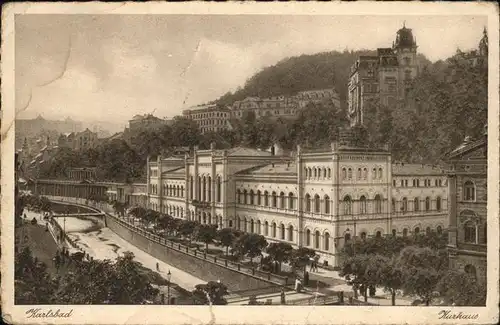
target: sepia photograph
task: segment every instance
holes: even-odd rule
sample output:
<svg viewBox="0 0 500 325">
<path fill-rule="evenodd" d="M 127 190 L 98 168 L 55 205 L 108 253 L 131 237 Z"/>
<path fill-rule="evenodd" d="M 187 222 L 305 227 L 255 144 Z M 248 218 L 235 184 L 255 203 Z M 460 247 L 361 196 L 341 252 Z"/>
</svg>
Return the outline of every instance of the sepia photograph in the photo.
<svg viewBox="0 0 500 325">
<path fill-rule="evenodd" d="M 369 310 L 399 306 L 403 318 L 433 310 L 428 322 L 471 323 L 498 313 L 498 175 L 498 122 L 498 8 L 463 14 L 350 14 L 253 13 L 235 5 L 233 12 L 162 13 L 16 13 L 9 21 L 11 50 L 2 49 L 2 58 L 10 56 L 11 68 L 2 67 L 2 252 L 9 250 L 8 261 L 2 253 L 2 305 L 8 298 L 12 307 L 23 307 L 17 319 L 27 323 L 54 322 L 72 323 L 79 309 L 100 305 L 102 321 L 107 323 L 104 305 L 149 305 L 169 308 L 225 306 L 227 320 L 239 317 L 229 306 L 287 307 L 283 313 L 296 312 L 295 322 L 303 322 L 307 313 L 295 308 L 330 306 L 326 322 L 346 306 Z M 270 309 L 246 308 L 248 313 L 272 313 Z M 483 307 L 483 312 L 469 312 L 463 307 Z M 5 74 L 10 74 L 12 86 L 5 88 Z M 13 291 L 7 295 L 5 283 L 10 281 Z M 15 161 L 9 174 L 6 160 Z M 364 323 L 372 321 L 364 312 Z"/>
</svg>

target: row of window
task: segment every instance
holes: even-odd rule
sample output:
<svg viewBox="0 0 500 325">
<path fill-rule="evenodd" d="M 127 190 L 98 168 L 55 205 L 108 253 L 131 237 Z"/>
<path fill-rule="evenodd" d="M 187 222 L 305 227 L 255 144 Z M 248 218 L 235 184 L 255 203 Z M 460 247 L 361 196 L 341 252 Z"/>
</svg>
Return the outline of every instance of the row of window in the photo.
<svg viewBox="0 0 500 325">
<path fill-rule="evenodd" d="M 409 185 L 408 179 L 397 181 L 395 178 L 393 181 L 393 186 L 396 187 L 399 182 L 400 187 L 408 187 Z M 431 187 L 432 183 L 431 179 L 424 179 L 423 187 Z M 420 180 L 418 179 L 413 179 L 412 182 L 412 187 L 420 187 Z M 434 179 L 434 186 L 437 187 L 441 187 L 442 185 L 442 180 L 440 179 Z"/>
<path fill-rule="evenodd" d="M 174 197 L 184 197 L 184 186 L 180 186 L 178 185 L 176 186 L 172 185 L 168 185 L 164 184 L 163 187 L 163 191 L 164 195 Z"/>
<path fill-rule="evenodd" d="M 196 188 L 197 198 L 198 200 L 207 202 L 211 202 L 212 198 L 212 190 L 211 188 L 212 180 L 211 176 L 205 177 L 198 176 L 198 180 Z M 216 202 L 221 202 L 222 196 L 221 190 L 222 182 L 219 175 L 216 180 Z M 194 191 L 195 189 L 194 178 L 192 175 L 190 178 L 189 190 L 190 198 L 194 199 Z"/>
<path fill-rule="evenodd" d="M 417 211 L 422 211 L 422 202 L 424 202 L 424 210 L 427 212 L 432 210 L 432 202 L 430 197 L 427 197 L 423 200 L 419 200 L 421 199 L 417 197 L 411 200 L 412 204 L 412 211 L 419 212 Z M 400 203 L 400 212 L 406 212 L 410 211 L 409 206 L 409 201 L 405 196 Z M 442 210 L 442 199 L 438 196 L 435 201 L 435 210 L 439 212 Z M 396 200 L 392 198 L 392 211 L 395 212 L 397 211 L 396 206 Z"/>
<path fill-rule="evenodd" d="M 202 126 L 209 125 L 222 125 L 229 124 L 229 121 L 227 120 L 215 120 L 209 119 L 211 120 L 200 120 L 199 119 L 198 124 Z"/>
<path fill-rule="evenodd" d="M 351 234 L 349 229 L 347 229 L 344 235 L 344 242 L 348 244 L 351 239 Z M 407 237 L 409 233 L 409 229 L 408 228 L 404 228 L 402 232 L 403 237 Z M 441 226 L 437 226 L 436 229 L 437 234 L 441 235 L 443 233 L 443 229 Z M 414 236 L 415 235 L 420 235 L 420 227 L 415 227 L 413 231 Z M 366 232 L 360 232 L 360 237 L 363 241 L 364 240 L 368 237 Z M 425 229 L 425 234 L 428 235 L 432 233 L 433 231 L 430 226 Z M 380 231 L 376 231 L 375 236 L 377 238 L 381 238 L 382 236 L 382 232 Z M 396 229 L 392 229 L 392 233 L 391 231 L 392 236 L 397 236 L 397 231 Z"/>
<path fill-rule="evenodd" d="M 217 112 L 213 112 L 209 113 L 202 113 L 194 114 L 193 117 L 195 119 L 202 119 L 212 117 L 229 117 L 229 113 Z"/>
<path fill-rule="evenodd" d="M 305 167 L 304 170 L 306 180 L 307 179 L 313 179 L 311 178 L 318 179 L 331 179 L 331 168 L 327 168 L 323 167 L 324 168 L 318 167 L 312 167 L 314 168 L 309 167 Z"/>
<path fill-rule="evenodd" d="M 353 178 L 353 170 L 350 168 L 342 168 L 342 180 L 352 180 Z M 367 180 L 368 176 L 368 172 L 367 168 L 358 168 L 357 173 L 357 179 L 360 180 Z M 381 168 L 373 168 L 372 171 L 372 179 L 382 179 L 383 177 L 383 169 Z"/>
</svg>

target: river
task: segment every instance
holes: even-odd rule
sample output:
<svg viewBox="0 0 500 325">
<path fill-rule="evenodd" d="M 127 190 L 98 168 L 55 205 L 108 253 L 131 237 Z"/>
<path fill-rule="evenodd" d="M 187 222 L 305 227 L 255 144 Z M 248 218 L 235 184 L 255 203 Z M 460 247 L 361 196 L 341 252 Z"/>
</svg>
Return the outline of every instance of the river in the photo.
<svg viewBox="0 0 500 325">
<path fill-rule="evenodd" d="M 159 260 L 141 250 L 124 240 L 113 232 L 108 228 L 104 228 L 94 231 L 88 231 L 95 226 L 91 220 L 84 220 L 73 217 L 66 217 L 66 229 L 68 236 L 84 249 L 87 253 L 95 259 L 105 260 L 104 259 L 114 260 L 125 252 L 128 251 L 133 253 L 136 261 L 140 263 L 146 268 L 159 273 L 165 279 L 169 270 L 171 273 L 171 281 L 183 288 L 190 291 L 194 289 L 195 285 L 206 282 L 183 271 L 173 266 Z M 58 217 L 56 221 L 64 228 L 64 217 Z M 156 263 L 159 263 L 159 272 L 156 268 Z"/>
</svg>

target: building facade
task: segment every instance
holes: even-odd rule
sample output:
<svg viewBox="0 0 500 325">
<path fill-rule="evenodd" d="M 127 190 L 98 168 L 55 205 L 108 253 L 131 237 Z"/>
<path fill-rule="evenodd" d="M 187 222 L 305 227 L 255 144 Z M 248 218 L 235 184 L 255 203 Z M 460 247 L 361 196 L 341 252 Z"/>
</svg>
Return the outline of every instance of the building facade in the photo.
<svg viewBox="0 0 500 325">
<path fill-rule="evenodd" d="M 296 247 L 304 246 L 315 249 L 324 261 L 331 265 L 339 265 L 338 255 L 344 245 L 350 244 L 353 239 L 388 235 L 408 236 L 426 232 L 441 232 L 448 228 L 448 193 L 446 176 L 442 170 L 432 166 L 393 164 L 388 149 L 357 148 L 336 143 L 326 150 L 312 150 L 299 147 L 292 156 L 276 156 L 269 152 L 245 148 L 235 148 L 227 150 L 195 150 L 192 155 L 164 159 L 159 157 L 148 162 L 148 196 L 149 208 L 178 217 L 264 235 L 268 241 L 284 241 Z"/>
<path fill-rule="evenodd" d="M 95 148 L 98 144 L 98 138 L 97 133 L 90 131 L 88 128 L 83 131 L 79 132 L 73 132 L 69 133 L 61 134 L 58 139 L 58 146 L 62 148 L 63 147 L 70 148 L 74 150 L 86 150 L 91 148 Z"/>
<path fill-rule="evenodd" d="M 183 111 L 183 116 L 184 116 L 193 120 L 197 123 L 200 129 L 201 133 L 212 132 L 219 132 L 217 131 L 232 129 L 231 122 L 230 124 L 231 113 L 229 109 L 224 107 L 221 107 L 215 104 L 208 105 L 202 105 L 196 106 L 188 110 Z"/>
<path fill-rule="evenodd" d="M 449 242 L 448 247 L 451 267 L 473 274 L 481 281 L 486 282 L 487 264 L 486 258 L 487 254 L 487 139 L 486 134 L 483 138 L 476 140 L 467 137 L 461 145 L 447 155 L 448 165 L 447 173 L 448 177 L 450 201 L 449 218 Z"/>
<path fill-rule="evenodd" d="M 348 115 L 352 126 L 363 124 L 365 111 L 367 104 L 370 99 L 376 99 L 381 104 L 389 107 L 393 107 L 400 100 L 404 99 L 410 87 L 411 80 L 415 78 L 419 72 L 419 67 L 417 57 L 417 43 L 412 31 L 404 26 L 396 33 L 396 39 L 391 48 L 378 48 L 376 56 L 360 56 L 351 69 L 348 87 Z"/>
</svg>

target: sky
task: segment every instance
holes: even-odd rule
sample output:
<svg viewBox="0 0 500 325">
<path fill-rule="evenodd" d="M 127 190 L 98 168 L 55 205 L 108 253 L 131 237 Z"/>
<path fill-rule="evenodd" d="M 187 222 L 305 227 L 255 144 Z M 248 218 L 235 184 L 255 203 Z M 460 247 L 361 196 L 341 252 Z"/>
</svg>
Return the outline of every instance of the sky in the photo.
<svg viewBox="0 0 500 325">
<path fill-rule="evenodd" d="M 123 124 L 136 114 L 153 113 L 157 116 L 171 118 L 190 106 L 214 100 L 228 91 L 234 91 L 256 72 L 287 57 L 329 51 L 368 49 L 391 46 L 397 31 L 404 23 L 416 36 L 419 51 L 432 61 L 446 58 L 454 54 L 457 48 L 465 50 L 477 47 L 487 20 L 481 16 L 354 16 L 242 15 L 30 15 L 16 15 L 15 33 L 16 37 L 16 107 L 19 118 L 33 118 L 41 114 L 44 118 L 61 119 L 69 117 L 83 121 L 104 121 Z"/>
</svg>

